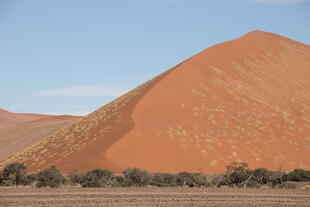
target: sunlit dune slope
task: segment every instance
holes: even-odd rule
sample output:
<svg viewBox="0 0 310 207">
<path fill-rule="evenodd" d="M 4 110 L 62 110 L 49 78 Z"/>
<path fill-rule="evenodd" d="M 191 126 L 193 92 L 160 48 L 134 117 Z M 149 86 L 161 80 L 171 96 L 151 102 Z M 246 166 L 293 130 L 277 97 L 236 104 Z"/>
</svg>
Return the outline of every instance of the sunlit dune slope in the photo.
<svg viewBox="0 0 310 207">
<path fill-rule="evenodd" d="M 35 145 L 3 162 L 1 166 L 12 161 L 26 162 L 30 171 L 36 171 L 54 164 L 66 173 L 75 170 L 84 171 L 96 168 L 105 168 L 118 172 L 128 167 L 139 167 L 150 171 L 173 172 L 187 171 L 217 173 L 225 171 L 225 165 L 235 161 L 248 162 L 251 168 L 262 167 L 287 170 L 298 168 L 310 169 L 310 105 L 310 46 L 277 35 L 260 31 L 254 31 L 238 39 L 211 47 L 205 50 L 96 111 L 70 126 L 57 132 Z"/>
</svg>

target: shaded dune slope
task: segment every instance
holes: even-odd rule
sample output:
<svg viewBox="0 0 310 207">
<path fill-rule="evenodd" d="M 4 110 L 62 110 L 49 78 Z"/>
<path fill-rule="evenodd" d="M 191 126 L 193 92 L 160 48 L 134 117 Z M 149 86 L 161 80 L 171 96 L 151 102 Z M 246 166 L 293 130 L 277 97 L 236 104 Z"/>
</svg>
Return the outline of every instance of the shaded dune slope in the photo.
<svg viewBox="0 0 310 207">
<path fill-rule="evenodd" d="M 2 128 L 16 125 L 20 123 L 24 123 L 30 121 L 38 120 L 38 119 L 51 117 L 51 115 L 36 114 L 18 113 L 14 113 L 1 109 L 0 110 L 0 128 Z"/>
<path fill-rule="evenodd" d="M 55 164 L 66 173 L 75 170 L 84 171 L 100 167 L 118 172 L 128 167 L 138 167 L 152 171 L 173 172 L 188 171 L 214 173 L 224 172 L 226 165 L 234 161 L 244 161 L 249 163 L 251 167 L 266 167 L 270 169 L 279 169 L 290 170 L 298 167 L 310 169 L 310 161 L 307 157 L 310 151 L 310 47 L 278 35 L 259 31 L 254 31 L 238 39 L 220 44 L 205 50 L 172 69 L 119 98 L 70 126 L 61 130 L 30 148 L 13 156 L 1 165 L 14 161 L 26 162 L 31 172 Z"/>
<path fill-rule="evenodd" d="M 4 127 L 0 128 L 0 161 L 3 161 L 10 156 L 27 148 L 59 130 L 71 124 L 75 121 L 82 117 L 72 116 L 45 116 L 44 114 L 43 118 L 33 120 Z"/>
<path fill-rule="evenodd" d="M 99 109 L 80 120 L 48 137 L 46 139 L 11 157 L 4 162 L 0 164 L 0 168 L 9 163 L 15 161 L 24 162 L 28 167 L 29 171 L 36 171 L 49 166 L 53 164 L 60 168 L 63 172 L 81 171 L 85 171 L 97 168 L 106 168 L 118 172 L 124 169 L 124 167 L 116 165 L 108 160 L 105 155 L 106 150 L 119 139 L 134 127 L 134 123 L 131 117 L 132 111 L 136 104 L 143 96 L 151 88 L 169 72 L 169 70 L 153 79 Z"/>
</svg>

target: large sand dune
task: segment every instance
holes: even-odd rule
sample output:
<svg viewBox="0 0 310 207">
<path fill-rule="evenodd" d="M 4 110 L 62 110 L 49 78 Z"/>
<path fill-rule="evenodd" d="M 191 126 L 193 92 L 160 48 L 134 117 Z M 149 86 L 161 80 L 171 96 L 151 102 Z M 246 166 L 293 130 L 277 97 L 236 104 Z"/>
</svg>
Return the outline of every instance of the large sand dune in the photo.
<svg viewBox="0 0 310 207">
<path fill-rule="evenodd" d="M 254 31 L 238 39 L 220 44 L 207 49 L 94 112 L 24 151 L 13 156 L 1 165 L 14 161 L 26 162 L 30 171 L 36 171 L 54 164 L 66 173 L 73 170 L 84 171 L 96 168 L 105 168 L 118 172 L 128 167 L 138 167 L 151 171 L 171 172 L 188 171 L 215 173 L 223 172 L 227 164 L 236 161 L 248 162 L 251 168 L 262 167 L 287 170 L 298 168 L 310 169 L 310 105 L 310 46 L 277 35 L 260 31 Z"/>
</svg>

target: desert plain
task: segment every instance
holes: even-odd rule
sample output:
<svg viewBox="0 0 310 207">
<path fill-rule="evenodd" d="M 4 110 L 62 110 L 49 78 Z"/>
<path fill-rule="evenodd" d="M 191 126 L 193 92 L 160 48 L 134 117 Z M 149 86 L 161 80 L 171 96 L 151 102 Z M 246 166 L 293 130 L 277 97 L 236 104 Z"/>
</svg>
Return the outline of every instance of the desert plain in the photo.
<svg viewBox="0 0 310 207">
<path fill-rule="evenodd" d="M 261 189 L 219 188 L 185 188 L 181 187 L 173 188 L 156 188 L 152 187 L 136 188 L 66 188 L 50 189 L 20 188 L 0 188 L 0 206 L 13 207 L 23 207 L 40 206 L 44 207 L 73 206 L 77 207 L 88 206 L 95 207 L 99 206 L 118 207 L 132 206 L 139 207 L 143 206 L 156 207 L 189 207 L 187 206 L 204 207 L 206 206 L 211 207 L 215 206 L 232 207 L 242 207 L 251 206 L 260 207 L 264 206 L 275 207 L 310 207 L 310 190 L 296 189 Z"/>
</svg>

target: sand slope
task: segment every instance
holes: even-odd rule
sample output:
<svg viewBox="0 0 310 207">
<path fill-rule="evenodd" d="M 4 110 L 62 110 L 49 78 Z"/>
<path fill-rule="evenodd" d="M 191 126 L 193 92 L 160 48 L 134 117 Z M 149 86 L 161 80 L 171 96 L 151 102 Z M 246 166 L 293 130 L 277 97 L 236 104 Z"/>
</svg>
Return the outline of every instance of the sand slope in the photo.
<svg viewBox="0 0 310 207">
<path fill-rule="evenodd" d="M 0 128 L 17 125 L 17 124 L 26 122 L 31 121 L 38 120 L 38 119 L 50 117 L 50 115 L 35 114 L 19 113 L 13 113 L 0 108 Z"/>
<path fill-rule="evenodd" d="M 1 122 L 0 135 L 0 161 L 4 160 L 10 156 L 16 153 L 24 150 L 34 144 L 38 142 L 57 131 L 69 125 L 81 117 L 71 116 L 58 116 L 35 114 L 20 114 L 9 112 L 4 110 L 0 110 L 0 118 Z"/>
<path fill-rule="evenodd" d="M 310 152 L 310 46 L 277 35 L 260 31 L 254 31 L 238 39 L 220 44 L 207 49 L 94 112 L 70 126 L 57 132 L 23 152 L 16 154 L 1 165 L 17 160 L 26 163 L 31 171 L 36 171 L 54 164 L 67 173 L 73 170 L 84 171 L 100 167 L 118 172 L 128 167 L 138 167 L 151 171 L 173 172 L 186 171 L 217 173 L 225 171 L 225 166 L 234 161 L 244 161 L 249 163 L 251 168 L 260 167 L 289 170 L 299 167 L 310 169 L 310 161 L 307 156 Z"/>
</svg>

